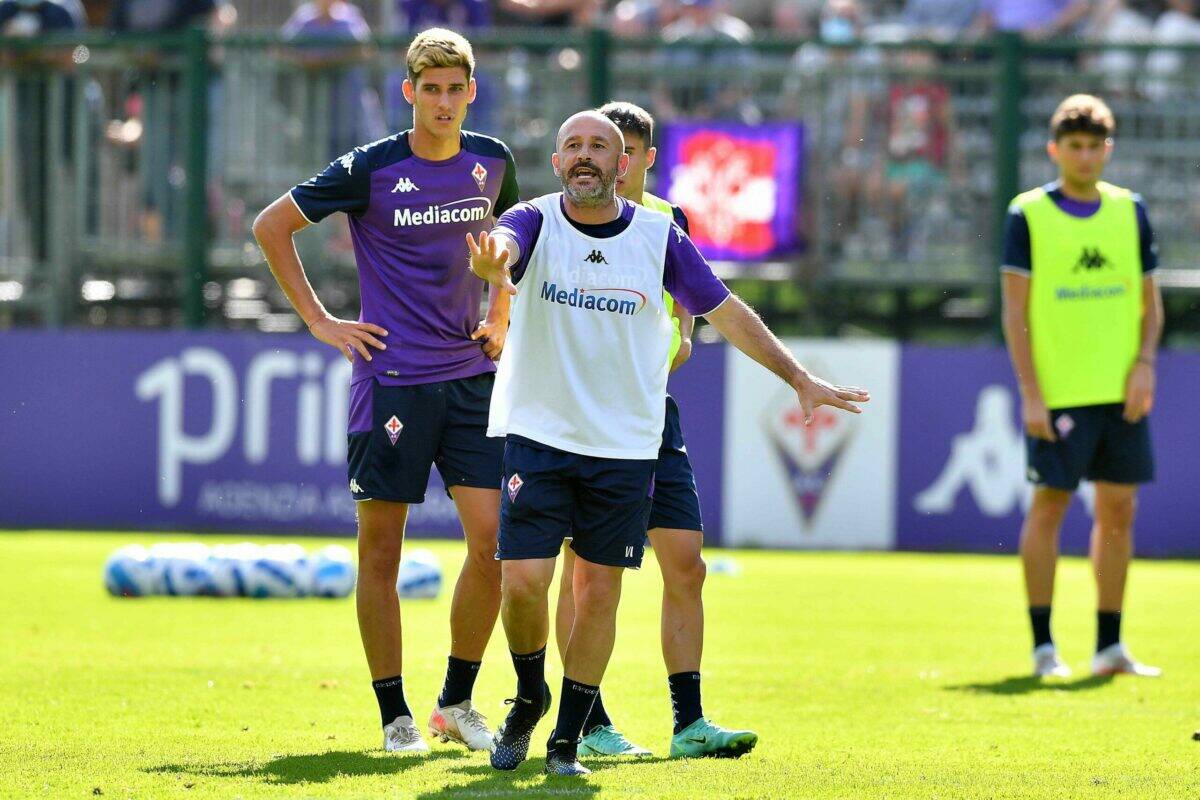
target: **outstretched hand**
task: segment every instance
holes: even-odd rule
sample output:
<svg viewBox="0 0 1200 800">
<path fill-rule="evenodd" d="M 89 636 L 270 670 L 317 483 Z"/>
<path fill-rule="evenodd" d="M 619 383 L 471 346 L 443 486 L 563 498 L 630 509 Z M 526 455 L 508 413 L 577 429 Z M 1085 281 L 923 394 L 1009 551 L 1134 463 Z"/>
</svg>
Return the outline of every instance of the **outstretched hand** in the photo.
<svg viewBox="0 0 1200 800">
<path fill-rule="evenodd" d="M 470 268 L 474 274 L 505 292 L 512 295 L 517 294 L 517 290 L 511 279 L 511 273 L 507 265 L 509 254 L 509 248 L 504 238 L 491 236 L 485 231 L 480 233 L 478 244 L 471 233 L 466 233 L 466 240 L 470 254 Z"/>
<path fill-rule="evenodd" d="M 868 402 L 871 396 L 867 390 L 856 387 L 835 385 L 805 372 L 793 385 L 803 412 L 805 425 L 811 424 L 814 411 L 818 406 L 827 405 L 857 414 L 862 410 L 854 403 Z"/>
</svg>

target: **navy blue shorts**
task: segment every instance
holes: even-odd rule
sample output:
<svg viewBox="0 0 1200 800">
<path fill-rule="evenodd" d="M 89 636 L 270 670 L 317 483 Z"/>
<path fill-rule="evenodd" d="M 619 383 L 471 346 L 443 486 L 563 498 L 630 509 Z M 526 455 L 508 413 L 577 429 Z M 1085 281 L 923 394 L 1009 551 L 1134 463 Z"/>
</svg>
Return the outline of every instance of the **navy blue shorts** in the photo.
<svg viewBox="0 0 1200 800">
<path fill-rule="evenodd" d="M 1154 477 L 1154 461 L 1147 417 L 1134 424 L 1124 421 L 1122 403 L 1051 410 L 1051 421 L 1058 441 L 1050 442 L 1026 436 L 1028 479 L 1036 485 L 1071 491 L 1075 490 L 1082 479 L 1123 484 L 1138 484 L 1152 481 Z"/>
<path fill-rule="evenodd" d="M 651 460 L 630 460 L 593 457 L 562 451 L 516 436 L 508 436 L 505 446 L 499 537 L 497 559 L 506 560 L 556 558 L 566 538 L 572 538 L 571 547 L 579 557 L 598 565 L 640 568 L 651 501 L 649 497 L 655 462 Z"/>
<path fill-rule="evenodd" d="M 703 527 L 698 495 L 693 470 L 685 447 L 677 402 L 668 395 L 666 399 L 666 409 L 663 435 L 655 470 L 652 494 L 653 502 L 648 527 L 694 531 L 703 531 Z"/>
<path fill-rule="evenodd" d="M 432 464 L 436 464 L 444 485 L 495 489 L 499 486 L 503 456 L 503 440 L 486 436 L 494 373 L 448 381 L 405 386 L 386 386 L 370 379 L 351 386 L 350 423 L 348 438 L 348 473 L 351 491 L 355 500 L 373 499 L 404 503 L 423 503 Z"/>
</svg>

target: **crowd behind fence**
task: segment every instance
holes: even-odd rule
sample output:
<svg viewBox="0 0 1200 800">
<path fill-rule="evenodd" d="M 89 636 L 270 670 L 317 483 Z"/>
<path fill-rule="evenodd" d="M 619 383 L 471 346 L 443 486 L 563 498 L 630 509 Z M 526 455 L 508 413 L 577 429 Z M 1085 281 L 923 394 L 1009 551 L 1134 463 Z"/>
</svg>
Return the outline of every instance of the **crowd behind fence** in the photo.
<svg viewBox="0 0 1200 800">
<path fill-rule="evenodd" d="M 467 126 L 505 139 L 515 153 L 523 197 L 556 189 L 548 164 L 554 129 L 571 112 L 615 97 L 644 104 L 664 123 L 677 119 L 800 120 L 806 131 L 798 225 L 805 249 L 780 262 L 722 266 L 785 331 L 832 333 L 859 330 L 904 337 L 994 335 L 999 225 L 1007 202 L 1016 192 L 1054 177 L 1044 151 L 1049 115 L 1061 97 L 1080 90 L 1103 94 L 1117 113 L 1117 149 L 1107 177 L 1144 194 L 1159 238 L 1171 336 L 1183 343 L 1199 332 L 1200 218 L 1200 48 L 1026 43 L 1012 35 L 969 44 L 906 42 L 831 46 L 814 39 L 760 37 L 745 45 L 723 40 L 664 42 L 661 37 L 615 37 L 605 30 L 541 30 L 492 30 L 474 37 L 480 94 Z M 337 42 L 271 34 L 233 34 L 217 41 L 199 30 L 155 36 L 110 37 L 92 34 L 0 43 L 0 325 L 166 326 L 190 323 L 289 331 L 300 325 L 271 281 L 249 228 L 258 209 L 353 146 L 408 126 L 412 116 L 400 93 L 406 37 Z M 357 313 L 356 281 L 347 227 L 341 217 L 299 234 L 298 246 L 320 295 L 335 314 Z M 1174 69 L 1145 69 L 1148 60 L 1172 56 Z"/>
</svg>

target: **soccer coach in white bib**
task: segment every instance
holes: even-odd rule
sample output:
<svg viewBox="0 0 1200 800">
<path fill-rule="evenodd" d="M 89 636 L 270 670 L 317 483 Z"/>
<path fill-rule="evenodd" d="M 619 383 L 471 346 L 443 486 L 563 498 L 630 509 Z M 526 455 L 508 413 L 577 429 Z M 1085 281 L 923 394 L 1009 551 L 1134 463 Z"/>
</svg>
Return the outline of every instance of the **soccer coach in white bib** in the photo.
<svg viewBox="0 0 1200 800">
<path fill-rule="evenodd" d="M 498 557 L 502 562 L 502 617 L 519 682 L 513 707 L 495 739 L 491 765 L 514 770 L 526 757 L 533 729 L 551 705 L 543 668 L 549 627 L 547 594 L 563 539 L 569 535 L 578 560 L 574 580 L 577 614 L 564 657 L 564 678 L 556 727 L 548 742 L 547 773 L 585 774 L 576 757 L 576 744 L 612 651 L 623 568 L 640 566 L 665 404 L 671 324 L 663 299 L 664 288 L 693 315 L 704 316 L 728 341 L 794 387 L 807 421 L 817 405 L 830 405 L 855 413 L 869 397 L 866 390 L 832 385 L 808 373 L 750 309 L 718 280 L 686 234 L 668 216 L 649 212 L 616 196 L 615 180 L 628 167 L 621 131 L 597 112 L 582 112 L 565 121 L 558 134 L 552 164 L 564 191 L 519 204 L 502 215 L 490 236 L 467 237 L 475 274 L 514 295 L 520 286 L 491 402 L 488 436 L 506 436 Z"/>
</svg>

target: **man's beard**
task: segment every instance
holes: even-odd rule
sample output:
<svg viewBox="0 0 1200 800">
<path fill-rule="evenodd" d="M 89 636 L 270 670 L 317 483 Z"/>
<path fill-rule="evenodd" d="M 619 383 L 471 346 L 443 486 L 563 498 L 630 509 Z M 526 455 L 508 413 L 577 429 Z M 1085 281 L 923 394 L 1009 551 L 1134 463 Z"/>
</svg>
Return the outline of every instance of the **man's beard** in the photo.
<svg viewBox="0 0 1200 800">
<path fill-rule="evenodd" d="M 590 187 L 578 188 L 573 187 L 570 182 L 574 175 L 564 172 L 560 174 L 560 180 L 565 195 L 574 205 L 589 208 L 598 208 L 613 202 L 615 195 L 616 169 L 606 173 L 602 168 L 593 163 L 586 165 L 596 172 L 596 180 Z"/>
</svg>

